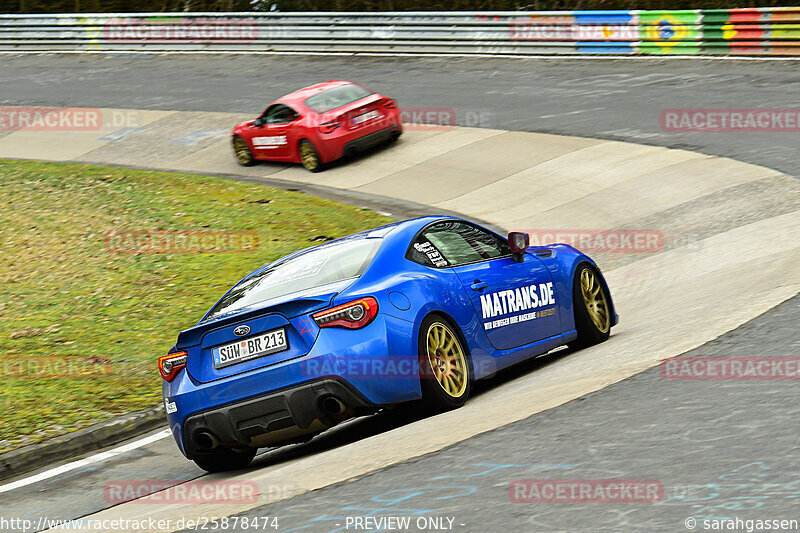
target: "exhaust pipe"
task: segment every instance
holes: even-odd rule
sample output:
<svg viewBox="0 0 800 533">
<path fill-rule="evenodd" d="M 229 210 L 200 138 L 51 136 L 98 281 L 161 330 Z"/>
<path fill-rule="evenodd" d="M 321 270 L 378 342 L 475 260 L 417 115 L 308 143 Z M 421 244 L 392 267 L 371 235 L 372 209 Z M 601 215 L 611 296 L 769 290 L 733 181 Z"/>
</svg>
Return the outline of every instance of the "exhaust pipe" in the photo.
<svg viewBox="0 0 800 533">
<path fill-rule="evenodd" d="M 200 431 L 195 434 L 195 442 L 199 448 L 204 449 L 212 449 L 216 448 L 219 444 L 218 440 L 212 433 L 205 431 Z"/>
<path fill-rule="evenodd" d="M 319 400 L 319 406 L 323 412 L 329 415 L 337 415 L 341 414 L 345 411 L 346 407 L 344 403 L 340 400 L 334 396 L 330 395 L 329 396 L 325 396 Z"/>
</svg>

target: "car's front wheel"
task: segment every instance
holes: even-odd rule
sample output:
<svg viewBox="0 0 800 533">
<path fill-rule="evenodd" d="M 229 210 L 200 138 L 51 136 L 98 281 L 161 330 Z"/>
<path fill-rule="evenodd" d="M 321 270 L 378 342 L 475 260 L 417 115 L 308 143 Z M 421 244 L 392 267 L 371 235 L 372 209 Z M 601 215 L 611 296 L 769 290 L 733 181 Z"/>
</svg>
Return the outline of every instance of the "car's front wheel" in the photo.
<svg viewBox="0 0 800 533">
<path fill-rule="evenodd" d="M 233 148 L 239 164 L 243 166 L 250 166 L 254 164 L 255 160 L 246 142 L 240 136 L 233 136 Z"/>
<path fill-rule="evenodd" d="M 465 404 L 471 391 L 472 372 L 467 351 L 460 338 L 455 327 L 450 321 L 439 315 L 429 315 L 423 322 L 420 329 L 419 348 L 419 367 L 424 407 L 436 412 L 458 408 Z"/>
<path fill-rule="evenodd" d="M 323 169 L 323 165 L 318 153 L 312 143 L 306 139 L 302 139 L 299 144 L 298 149 L 301 163 L 305 168 L 311 172 L 318 172 Z"/>
<path fill-rule="evenodd" d="M 193 460 L 199 467 L 208 472 L 220 472 L 239 469 L 248 466 L 255 456 L 257 451 L 257 448 L 244 448 L 240 449 L 228 448 L 216 448 L 202 455 L 195 456 Z"/>
<path fill-rule="evenodd" d="M 573 299 L 574 315 L 578 338 L 568 345 L 572 348 L 578 348 L 590 346 L 607 340 L 610 334 L 611 320 L 611 312 L 610 299 L 597 269 L 587 263 L 583 263 L 577 268 L 573 282 Z"/>
</svg>

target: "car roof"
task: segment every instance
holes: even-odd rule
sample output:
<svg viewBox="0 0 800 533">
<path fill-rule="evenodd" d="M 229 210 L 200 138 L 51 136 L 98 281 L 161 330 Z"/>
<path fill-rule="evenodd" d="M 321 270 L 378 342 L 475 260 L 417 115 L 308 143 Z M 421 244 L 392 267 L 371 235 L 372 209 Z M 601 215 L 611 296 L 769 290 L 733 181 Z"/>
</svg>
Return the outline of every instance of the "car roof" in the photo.
<svg viewBox="0 0 800 533">
<path fill-rule="evenodd" d="M 333 88 L 346 85 L 358 85 L 353 82 L 342 80 L 331 80 L 324 82 L 318 83 L 295 91 L 284 96 L 277 100 L 276 103 L 281 103 L 292 106 L 301 103 L 310 97 Z"/>
<path fill-rule="evenodd" d="M 379 237 L 383 238 L 388 236 L 409 239 L 416 235 L 421 229 L 437 221 L 450 220 L 464 220 L 457 217 L 442 215 L 428 215 L 415 218 L 403 220 L 391 223 L 369 230 L 364 231 L 354 234 L 349 237 L 358 237 L 370 238 Z M 344 240 L 348 237 L 343 237 Z"/>
<path fill-rule="evenodd" d="M 382 226 L 348 235 L 322 244 L 299 250 L 277 259 L 273 262 L 261 266 L 242 278 L 237 284 L 270 267 L 284 261 L 320 247 L 335 245 L 347 240 L 370 238 L 383 238 L 400 239 L 404 241 L 410 241 L 421 229 L 434 222 L 442 220 L 463 220 L 456 217 L 440 215 L 430 215 L 390 223 Z"/>
</svg>

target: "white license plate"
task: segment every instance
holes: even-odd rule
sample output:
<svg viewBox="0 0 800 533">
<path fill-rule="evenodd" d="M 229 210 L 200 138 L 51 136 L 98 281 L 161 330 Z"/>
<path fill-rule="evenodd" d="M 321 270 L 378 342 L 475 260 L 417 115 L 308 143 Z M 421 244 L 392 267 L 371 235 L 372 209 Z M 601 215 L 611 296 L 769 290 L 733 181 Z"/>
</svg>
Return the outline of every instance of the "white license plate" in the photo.
<svg viewBox="0 0 800 533">
<path fill-rule="evenodd" d="M 212 349 L 213 361 L 214 368 L 217 369 L 287 349 L 288 345 L 285 333 L 284 328 L 279 328 L 265 333 L 216 347 Z"/>
<path fill-rule="evenodd" d="M 380 114 L 380 112 L 374 110 L 369 112 L 362 114 L 353 118 L 353 123 L 356 125 L 369 121 L 373 120 L 377 120 L 383 118 L 383 115 Z"/>
</svg>

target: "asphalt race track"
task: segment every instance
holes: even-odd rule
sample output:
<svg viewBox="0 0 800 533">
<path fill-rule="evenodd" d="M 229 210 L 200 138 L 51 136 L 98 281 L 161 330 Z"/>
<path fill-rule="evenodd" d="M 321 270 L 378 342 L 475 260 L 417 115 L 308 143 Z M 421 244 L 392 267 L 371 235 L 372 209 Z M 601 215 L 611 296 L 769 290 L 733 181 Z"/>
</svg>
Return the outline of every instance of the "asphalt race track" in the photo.
<svg viewBox="0 0 800 533">
<path fill-rule="evenodd" d="M 771 517 L 797 517 L 800 462 L 786 454 L 797 446 L 799 407 L 788 399 L 796 396 L 796 383 L 708 383 L 670 382 L 661 379 L 658 369 L 652 369 L 598 392 L 535 416 L 476 437 L 432 455 L 393 466 L 353 482 L 333 486 L 247 512 L 248 517 L 279 516 L 282 529 L 297 531 L 338 531 L 355 509 L 364 514 L 440 516 L 454 518 L 455 531 L 587 531 L 622 531 L 626 532 L 683 531 L 686 517 L 699 520 L 738 516 L 744 520 Z M 510 503 L 508 486 L 517 479 L 565 479 L 660 479 L 664 487 L 664 500 L 651 505 L 605 505 L 594 503 Z M 750 356 L 754 353 L 777 356 L 800 349 L 795 333 L 800 305 L 798 296 L 769 313 L 691 352 L 686 356 Z"/>
<path fill-rule="evenodd" d="M 800 93 L 800 60 L 764 61 L 705 59 L 543 59 L 415 58 L 242 55 L 235 56 L 189 55 L 172 57 L 149 55 L 71 55 L 1 56 L 0 104 L 69 106 L 260 113 L 270 101 L 296 88 L 329 79 L 353 79 L 397 99 L 401 106 L 454 109 L 458 125 L 594 137 L 685 149 L 752 162 L 796 176 L 800 173 L 800 157 L 796 149 L 800 133 L 674 133 L 661 131 L 659 119 L 662 108 L 793 108 Z"/>
<path fill-rule="evenodd" d="M 360 514 L 409 515 L 413 513 L 456 518 L 454 532 L 525 531 L 584 531 L 623 532 L 686 531 L 682 524 L 686 517 L 796 518 L 800 463 L 791 451 L 797 446 L 798 416 L 795 382 L 718 382 L 709 387 L 707 382 L 668 382 L 661 379 L 656 368 L 588 396 L 423 457 L 382 469 L 358 480 L 342 483 L 238 515 L 252 517 L 278 516 L 281 531 L 339 531 L 344 517 Z M 159 479 L 190 480 L 202 474 L 193 464 L 183 461 L 170 439 L 166 439 L 120 459 L 85 468 L 68 475 L 3 494 L 3 514 L 12 516 L 68 518 L 92 513 L 104 506 L 102 484 L 107 479 L 150 479 L 157 470 Z M 553 504 L 510 503 L 507 486 L 516 479 L 614 478 L 661 479 L 664 485 L 664 501 L 649 505 Z M 800 316 L 800 297 L 795 297 L 762 316 L 686 355 L 781 356 L 800 350 L 795 328 Z M 391 413 L 341 426 L 305 445 L 261 454 L 253 464 L 253 470 L 349 443 L 415 421 L 413 413 Z M 536 371 L 559 357 L 550 356 L 511 370 L 478 387 L 477 398 L 505 385 L 512 376 Z M 277 496 L 293 484 L 288 479 L 269 488 Z"/>
<path fill-rule="evenodd" d="M 402 107 L 451 108 L 461 126 L 512 130 L 485 135 L 483 155 L 493 139 L 523 131 L 615 140 L 699 152 L 768 167 L 761 169 L 715 158 L 708 163 L 724 169 L 709 182 L 723 183 L 726 170 L 737 186 L 703 189 L 698 175 L 698 197 L 633 219 L 637 227 L 655 227 L 675 218 L 703 228 L 704 249 L 682 258 L 678 249 L 630 263 L 610 257 L 610 279 L 621 286 L 620 296 L 638 300 L 604 348 L 573 353 L 563 350 L 511 369 L 478 387 L 475 399 L 460 413 L 464 420 L 496 414 L 471 434 L 447 440 L 435 432 L 458 433 L 458 412 L 422 420 L 406 409 L 350 422 L 306 444 L 261 453 L 251 469 L 234 475 L 205 476 L 209 479 L 259 479 L 261 491 L 279 503 L 243 508 L 209 506 L 202 514 L 278 517 L 281 531 L 344 531 L 348 515 L 450 517 L 453 531 L 687 531 L 684 519 L 798 519 L 800 464 L 795 453 L 799 428 L 796 381 L 670 381 L 636 358 L 636 349 L 657 352 L 655 345 L 630 343 L 641 331 L 627 325 L 664 303 L 648 302 L 647 287 L 630 287 L 638 269 L 668 273 L 675 266 L 675 281 L 656 286 L 668 304 L 690 303 L 677 314 L 646 316 L 655 340 L 686 335 L 690 356 L 779 356 L 798 355 L 797 325 L 800 321 L 797 269 L 777 264 L 797 256 L 772 249 L 796 241 L 797 180 L 769 172 L 772 168 L 794 177 L 800 175 L 799 133 L 669 133 L 659 127 L 661 108 L 793 108 L 800 83 L 796 62 L 696 60 L 520 60 L 275 56 L 9 55 L 0 57 L 0 104 L 111 108 L 253 114 L 285 91 L 323 79 L 354 79 L 398 99 Z M 108 508 L 101 489 L 106 480 L 166 479 L 182 482 L 203 474 L 180 456 L 169 437 L 104 462 L 90 463 L 62 475 L 2 492 L 2 515 L 75 519 Z M 517 479 L 613 479 L 660 480 L 664 497 L 657 503 L 577 504 L 511 503 L 508 486 Z M 641 150 L 636 157 L 670 168 L 668 157 L 691 158 L 689 152 L 647 152 L 634 146 L 541 135 L 541 146 L 575 145 L 561 154 L 580 176 L 608 178 L 624 160 L 609 158 L 610 151 Z M 434 203 L 437 207 L 464 211 L 503 226 L 515 219 L 479 209 L 484 187 L 455 198 Z M 401 202 L 403 195 L 379 181 L 351 188 L 402 198 L 385 209 L 398 214 L 419 212 L 420 206 Z M 685 274 L 690 268 L 704 272 L 710 286 L 755 291 L 750 301 L 704 294 L 702 279 Z M 163 505 L 134 504 L 105 510 L 101 515 L 176 515 Z M 357 160 L 350 170 L 357 175 L 392 162 L 389 150 Z M 337 470 L 350 449 L 364 454 L 349 477 Z M 348 176 L 347 164 L 318 175 L 335 184 Z M 295 180 L 296 169 L 259 167 L 279 179 Z M 427 139 L 420 133 L 398 149 L 413 154 Z M 113 146 L 96 148 L 96 160 L 116 162 Z M 610 209 L 589 220 L 631 221 Z M 697 347 L 688 338 L 703 337 L 691 324 L 717 338 Z M 507 411 L 530 400 L 530 415 L 514 417 Z M 624 368 L 606 383 L 592 377 L 613 367 Z M 691 178 L 673 170 L 668 176 L 690 189 Z M 717 253 L 721 265 L 706 264 L 699 256 Z M 394 437 L 397 447 L 390 461 L 383 454 Z M 732 316 L 711 327 L 709 316 Z M 330 480 L 310 487 L 305 481 L 316 477 Z M 558 173 L 545 162 L 532 169 Z M 648 184 L 646 174 L 635 179 L 636 187 Z M 547 389 L 551 377 L 561 376 L 556 388 Z M 468 127 L 452 135 L 474 135 Z M 703 308 L 701 302 L 714 302 L 715 309 Z"/>
</svg>

